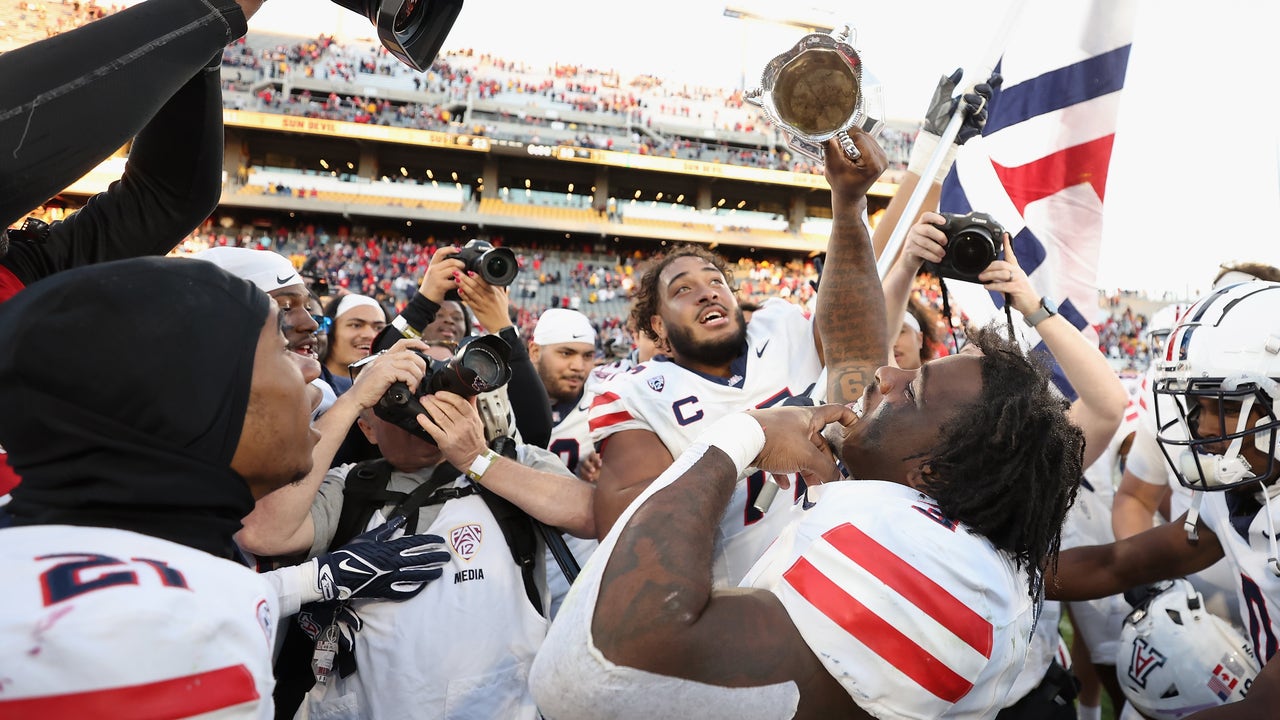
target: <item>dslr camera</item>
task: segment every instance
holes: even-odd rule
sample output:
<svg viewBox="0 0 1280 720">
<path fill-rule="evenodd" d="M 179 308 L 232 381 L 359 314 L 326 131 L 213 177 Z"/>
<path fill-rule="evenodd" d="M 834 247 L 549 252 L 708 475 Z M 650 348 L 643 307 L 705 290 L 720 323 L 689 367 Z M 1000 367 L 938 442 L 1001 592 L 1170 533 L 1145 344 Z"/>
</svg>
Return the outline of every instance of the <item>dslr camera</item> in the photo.
<svg viewBox="0 0 1280 720">
<path fill-rule="evenodd" d="M 497 335 L 486 335 L 475 338 L 461 347 L 449 361 L 442 361 L 413 350 L 427 363 L 427 373 L 415 389 L 402 382 L 392 384 L 373 408 L 375 415 L 384 421 L 394 424 L 415 436 L 434 444 L 435 440 L 417 423 L 418 414 L 430 415 L 418 400 L 421 396 L 446 391 L 468 398 L 502 387 L 509 381 L 511 374 L 509 363 L 511 349 L 507 342 Z M 372 355 L 351 365 L 353 370 L 372 361 L 377 355 Z"/>
<path fill-rule="evenodd" d="M 507 248 L 499 248 L 484 240 L 474 239 L 464 245 L 454 257 L 462 261 L 467 271 L 476 273 L 487 283 L 494 286 L 509 286 L 517 276 L 519 269 L 514 252 Z"/>
<path fill-rule="evenodd" d="M 925 262 L 924 268 L 939 277 L 979 283 L 978 275 L 1002 254 L 1004 228 L 988 214 L 974 211 L 967 214 L 941 213 L 947 222 L 938 226 L 948 239 L 943 260 L 938 263 Z"/>
</svg>

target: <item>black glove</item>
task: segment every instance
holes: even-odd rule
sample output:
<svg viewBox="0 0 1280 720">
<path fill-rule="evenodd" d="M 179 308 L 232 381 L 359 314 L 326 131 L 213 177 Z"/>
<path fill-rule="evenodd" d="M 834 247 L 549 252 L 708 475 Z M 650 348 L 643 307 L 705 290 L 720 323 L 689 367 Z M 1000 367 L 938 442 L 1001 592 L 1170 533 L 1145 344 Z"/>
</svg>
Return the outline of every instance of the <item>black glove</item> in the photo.
<svg viewBox="0 0 1280 720">
<path fill-rule="evenodd" d="M 298 626 L 314 642 L 327 627 L 336 624 L 339 629 L 339 645 L 342 652 L 352 652 L 355 634 L 362 630 L 363 622 L 359 615 L 347 603 L 339 601 L 326 601 L 306 604 L 297 615 Z"/>
<path fill-rule="evenodd" d="M 357 537 L 341 548 L 313 559 L 317 566 L 317 590 L 325 600 L 346 600 L 352 598 L 378 598 L 401 601 L 415 596 L 430 582 L 440 577 L 443 567 L 451 557 L 440 535 L 408 535 L 392 540 L 388 540 L 404 523 L 406 518 L 399 516 Z"/>
<path fill-rule="evenodd" d="M 994 72 L 985 82 L 975 85 L 973 92 L 965 94 L 959 98 L 951 97 L 963 74 L 963 69 L 959 68 L 950 75 L 940 79 L 925 115 L 923 130 L 936 136 L 941 136 L 955 111 L 957 102 L 965 102 L 965 118 L 954 143 L 959 146 L 981 133 L 987 119 L 987 105 L 993 93 L 1002 83 L 1002 77 Z"/>
<path fill-rule="evenodd" d="M 313 642 L 317 642 L 329 627 L 336 627 L 338 646 L 329 666 L 322 671 L 318 670 L 319 658 L 313 656 L 312 667 L 313 673 L 317 673 L 317 680 L 328 675 L 335 664 L 341 677 L 348 677 L 356 670 L 357 664 L 353 651 L 355 635 L 362 629 L 363 623 L 357 612 L 351 608 L 347 602 L 339 601 L 328 601 L 306 604 L 297 615 L 297 622 L 302 630 Z"/>
</svg>

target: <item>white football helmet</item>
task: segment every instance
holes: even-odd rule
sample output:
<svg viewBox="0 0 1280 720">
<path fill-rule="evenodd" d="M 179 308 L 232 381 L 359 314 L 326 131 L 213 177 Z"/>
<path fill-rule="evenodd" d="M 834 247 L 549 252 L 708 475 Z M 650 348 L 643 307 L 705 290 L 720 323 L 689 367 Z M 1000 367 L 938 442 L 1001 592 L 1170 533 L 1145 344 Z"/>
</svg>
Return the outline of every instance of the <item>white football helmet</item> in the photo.
<svg viewBox="0 0 1280 720">
<path fill-rule="evenodd" d="M 1186 580 L 1176 579 L 1153 586 L 1154 591 L 1129 614 L 1122 628 L 1116 665 L 1118 678 L 1127 700 L 1146 716 L 1160 720 L 1181 718 L 1193 712 L 1240 700 L 1245 696 L 1260 668 L 1249 643 L 1228 623 L 1204 609 L 1202 596 Z"/>
<path fill-rule="evenodd" d="M 1159 443 L 1183 486 L 1202 491 L 1222 490 L 1272 477 L 1279 458 L 1276 429 L 1280 421 L 1280 283 L 1256 281 L 1221 287 L 1190 307 L 1168 339 L 1163 358 L 1157 361 L 1155 395 L 1174 398 L 1175 417 L 1169 417 L 1170 403 L 1156 403 Z M 1239 420 L 1229 429 L 1224 415 L 1218 418 L 1223 432 L 1208 437 L 1199 432 L 1200 398 L 1217 400 L 1218 409 L 1239 407 Z M 1252 467 L 1239 452 L 1247 440 L 1268 457 L 1263 467 Z M 1252 409 L 1260 409 L 1263 417 L 1250 427 L 1247 422 Z"/>
</svg>

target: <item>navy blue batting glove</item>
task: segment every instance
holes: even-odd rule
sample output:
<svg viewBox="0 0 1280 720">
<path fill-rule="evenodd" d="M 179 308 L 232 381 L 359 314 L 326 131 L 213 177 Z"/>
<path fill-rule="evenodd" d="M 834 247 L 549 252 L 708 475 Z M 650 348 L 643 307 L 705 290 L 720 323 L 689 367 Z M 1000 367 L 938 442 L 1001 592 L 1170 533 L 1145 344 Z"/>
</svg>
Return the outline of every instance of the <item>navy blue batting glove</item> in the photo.
<svg viewBox="0 0 1280 720">
<path fill-rule="evenodd" d="M 430 582 L 440 577 L 451 556 L 440 535 L 408 535 L 394 539 L 389 539 L 405 522 L 404 517 L 395 517 L 384 524 L 362 534 L 343 547 L 313 559 L 317 566 L 316 589 L 325 600 L 346 600 L 354 598 L 375 598 L 402 601 L 415 596 Z"/>
</svg>

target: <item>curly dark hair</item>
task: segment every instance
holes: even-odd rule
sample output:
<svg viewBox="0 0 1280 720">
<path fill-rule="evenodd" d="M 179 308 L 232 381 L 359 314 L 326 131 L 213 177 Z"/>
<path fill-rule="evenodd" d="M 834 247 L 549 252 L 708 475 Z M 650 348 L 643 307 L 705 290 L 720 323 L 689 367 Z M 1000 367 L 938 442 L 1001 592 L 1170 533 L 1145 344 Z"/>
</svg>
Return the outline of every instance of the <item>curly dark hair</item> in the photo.
<svg viewBox="0 0 1280 720">
<path fill-rule="evenodd" d="M 1030 357 L 1004 335 L 1001 327 L 994 325 L 975 330 L 968 339 L 982 351 L 982 390 L 978 400 L 958 411 L 943 427 L 938 445 L 923 455 L 931 470 L 925 489 L 946 516 L 966 524 L 1014 557 L 1018 566 L 1026 569 L 1030 578 L 1029 593 L 1037 598 L 1043 588 L 1043 570 L 1048 562 L 1056 564 L 1064 519 L 1076 496 L 1082 474 L 1084 440 L 1082 431 L 1067 419 L 1067 402 L 1051 389 L 1047 367 L 1037 358 Z"/>
<path fill-rule="evenodd" d="M 725 278 L 731 292 L 735 290 L 732 273 L 728 262 L 717 254 L 699 245 L 693 244 L 679 244 L 645 265 L 643 273 L 637 282 L 632 304 L 631 320 L 639 330 L 654 341 L 661 340 L 652 328 L 651 318 L 658 313 L 661 300 L 658 285 L 661 272 L 675 260 L 685 257 L 697 257 L 715 266 Z"/>
</svg>

